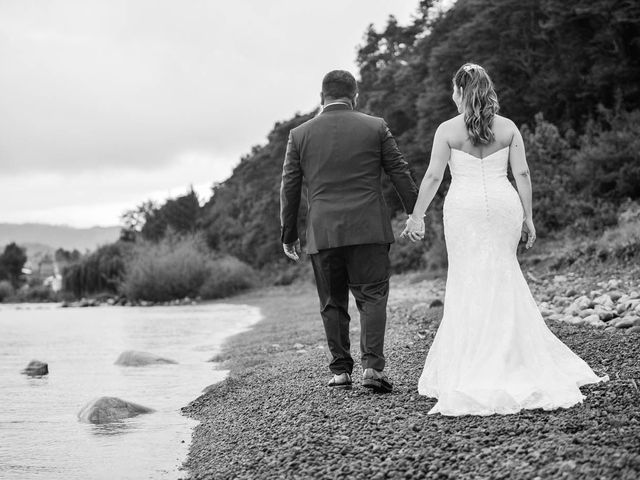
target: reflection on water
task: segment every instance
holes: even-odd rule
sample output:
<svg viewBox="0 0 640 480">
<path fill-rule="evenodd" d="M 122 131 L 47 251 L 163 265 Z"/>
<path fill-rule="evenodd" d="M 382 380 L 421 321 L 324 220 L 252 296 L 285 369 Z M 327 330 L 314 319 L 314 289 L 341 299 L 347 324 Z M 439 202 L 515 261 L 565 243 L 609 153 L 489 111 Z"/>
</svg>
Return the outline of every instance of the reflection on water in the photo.
<svg viewBox="0 0 640 480">
<path fill-rule="evenodd" d="M 91 433 L 98 435 L 107 435 L 105 436 L 120 435 L 125 433 L 137 427 L 130 425 L 123 421 L 100 425 L 92 425 Z"/>
<path fill-rule="evenodd" d="M 196 422 L 180 415 L 179 409 L 198 396 L 203 388 L 222 379 L 226 372 L 216 370 L 207 361 L 220 347 L 225 338 L 247 328 L 260 318 L 258 310 L 247 306 L 217 305 L 142 308 L 104 307 L 85 309 L 65 309 L 49 306 L 34 308 L 23 305 L 18 308 L 0 305 L 0 479 L 175 479 L 181 476 L 179 468 L 187 453 L 191 431 Z M 99 396 L 114 396 L 155 409 L 154 413 L 142 415 L 107 425 L 93 425 L 80 422 L 76 416 L 84 405 Z M 121 367 L 113 364 L 123 350 L 142 350 L 175 360 L 179 363 L 141 367 Z M 20 373 L 33 358 L 49 363 L 49 376 L 29 377 Z"/>
</svg>

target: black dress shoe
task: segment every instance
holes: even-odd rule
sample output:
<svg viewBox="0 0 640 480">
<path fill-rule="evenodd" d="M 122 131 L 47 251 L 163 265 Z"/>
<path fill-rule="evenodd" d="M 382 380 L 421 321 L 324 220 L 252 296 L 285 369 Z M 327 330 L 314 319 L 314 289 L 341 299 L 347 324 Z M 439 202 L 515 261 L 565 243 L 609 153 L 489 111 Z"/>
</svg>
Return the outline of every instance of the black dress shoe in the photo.
<svg viewBox="0 0 640 480">
<path fill-rule="evenodd" d="M 371 368 L 366 368 L 363 373 L 363 386 L 372 390 L 377 393 L 390 393 L 393 388 L 393 384 L 389 380 L 387 376 L 384 372 L 376 370 Z"/>
<path fill-rule="evenodd" d="M 344 389 L 348 390 L 352 388 L 352 380 L 350 374 L 346 373 L 342 373 L 344 374 L 335 375 L 328 384 L 328 386 L 333 388 L 340 389 Z"/>
</svg>

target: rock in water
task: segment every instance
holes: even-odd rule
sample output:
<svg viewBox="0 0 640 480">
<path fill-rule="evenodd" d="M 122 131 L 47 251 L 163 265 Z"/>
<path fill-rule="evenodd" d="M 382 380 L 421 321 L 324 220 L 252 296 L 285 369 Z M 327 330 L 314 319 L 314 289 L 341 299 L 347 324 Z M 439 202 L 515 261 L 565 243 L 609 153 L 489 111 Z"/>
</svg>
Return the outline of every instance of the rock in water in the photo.
<svg viewBox="0 0 640 480">
<path fill-rule="evenodd" d="M 32 360 L 28 365 L 22 372 L 23 373 L 30 376 L 42 376 L 48 374 L 48 364 L 37 360 Z"/>
<path fill-rule="evenodd" d="M 78 417 L 80 421 L 88 423 L 99 424 L 109 423 L 147 413 L 151 413 L 155 410 L 143 406 L 114 397 L 101 397 L 90 402 L 79 412 Z"/>
<path fill-rule="evenodd" d="M 116 365 L 127 366 L 143 366 L 155 364 L 176 364 L 176 361 L 158 356 L 147 352 L 135 351 L 130 350 L 122 353 L 115 362 Z"/>
</svg>

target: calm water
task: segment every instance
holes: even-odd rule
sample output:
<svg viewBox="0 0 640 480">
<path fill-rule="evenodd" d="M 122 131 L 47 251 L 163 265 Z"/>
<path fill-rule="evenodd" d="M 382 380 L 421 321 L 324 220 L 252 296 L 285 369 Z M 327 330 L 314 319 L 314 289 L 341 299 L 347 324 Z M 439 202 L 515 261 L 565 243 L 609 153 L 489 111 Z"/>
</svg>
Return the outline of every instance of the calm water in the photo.
<svg viewBox="0 0 640 480">
<path fill-rule="evenodd" d="M 178 470 L 187 453 L 192 429 L 196 422 L 182 416 L 178 410 L 199 395 L 204 387 L 223 379 L 227 372 L 214 369 L 214 364 L 207 362 L 227 337 L 243 330 L 259 320 L 259 311 L 254 307 L 219 304 L 181 307 L 106 307 L 65 309 L 52 305 L 0 306 L 0 479 L 177 479 L 184 475 Z M 156 412 L 108 425 L 92 425 L 79 422 L 76 415 L 86 403 L 99 396 L 114 396 L 153 408 Z M 176 360 L 178 364 L 141 367 L 121 367 L 113 364 L 123 350 L 142 350 Z M 33 358 L 49 363 L 49 375 L 42 378 L 30 378 L 19 373 Z"/>
</svg>

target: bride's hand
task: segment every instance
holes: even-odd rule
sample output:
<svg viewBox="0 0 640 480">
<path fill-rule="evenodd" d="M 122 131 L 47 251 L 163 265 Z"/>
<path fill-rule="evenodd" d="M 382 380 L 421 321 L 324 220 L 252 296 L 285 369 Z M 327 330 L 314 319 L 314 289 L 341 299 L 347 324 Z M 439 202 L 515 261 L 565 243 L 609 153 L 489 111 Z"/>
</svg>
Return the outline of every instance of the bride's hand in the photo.
<svg viewBox="0 0 640 480">
<path fill-rule="evenodd" d="M 417 220 L 410 214 L 407 220 L 405 228 L 400 236 L 408 238 L 413 242 L 423 239 L 425 234 L 425 228 L 424 219 Z"/>
<path fill-rule="evenodd" d="M 524 220 L 523 227 L 523 232 L 527 234 L 526 249 L 531 248 L 536 240 L 536 232 L 534 224 L 532 219 L 530 218 Z"/>
</svg>

